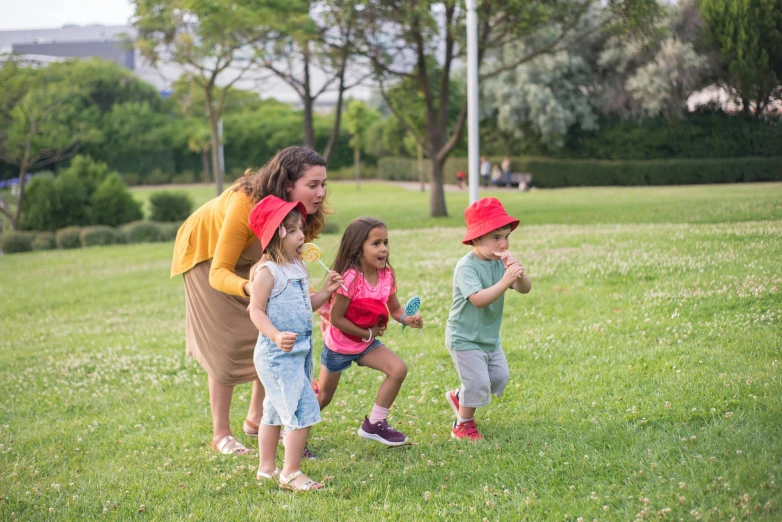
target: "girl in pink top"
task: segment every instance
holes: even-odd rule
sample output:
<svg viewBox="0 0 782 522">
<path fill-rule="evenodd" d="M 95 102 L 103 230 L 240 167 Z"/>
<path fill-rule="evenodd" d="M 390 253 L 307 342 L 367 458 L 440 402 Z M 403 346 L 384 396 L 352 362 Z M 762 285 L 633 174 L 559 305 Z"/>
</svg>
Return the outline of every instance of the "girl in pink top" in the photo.
<svg viewBox="0 0 782 522">
<path fill-rule="evenodd" d="M 385 346 L 379 339 L 384 333 L 390 316 L 401 323 L 414 328 L 422 328 L 423 320 L 420 314 L 407 316 L 396 295 L 395 273 L 389 262 L 388 232 L 384 223 L 374 218 L 362 217 L 355 220 L 346 228 L 340 243 L 333 269 L 342 275 L 347 291 L 341 288 L 335 293 L 331 303 L 330 324 L 324 334 L 324 346 L 321 357 L 318 400 L 322 411 L 331 401 L 338 386 L 341 373 L 351 366 L 352 362 L 383 372 L 386 376 L 378 391 L 372 410 L 358 431 L 359 436 L 391 446 L 407 443 L 407 436 L 390 427 L 386 419 L 389 410 L 400 390 L 407 373 L 407 366 L 396 353 Z"/>
</svg>

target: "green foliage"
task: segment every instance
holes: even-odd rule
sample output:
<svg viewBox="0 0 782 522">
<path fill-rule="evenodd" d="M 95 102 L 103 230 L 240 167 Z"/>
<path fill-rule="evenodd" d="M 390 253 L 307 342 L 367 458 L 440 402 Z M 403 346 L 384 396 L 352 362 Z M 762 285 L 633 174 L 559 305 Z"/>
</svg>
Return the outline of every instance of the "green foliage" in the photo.
<svg viewBox="0 0 782 522">
<path fill-rule="evenodd" d="M 728 77 L 728 82 L 738 93 L 744 104 L 744 112 L 750 112 L 749 102 L 753 102 L 755 114 L 761 114 L 764 108 L 773 100 L 782 97 L 782 18 L 782 0 L 701 0 L 701 14 L 707 23 L 707 33 L 720 52 Z"/>
<path fill-rule="evenodd" d="M 160 227 L 157 223 L 149 221 L 138 221 L 136 222 L 130 223 L 122 227 L 122 232 L 127 239 L 127 243 L 138 243 L 157 242 L 162 241 L 163 236 Z"/>
<path fill-rule="evenodd" d="M 69 226 L 56 231 L 55 236 L 57 247 L 61 249 L 68 249 L 79 248 L 82 246 L 81 239 L 81 227 Z"/>
<path fill-rule="evenodd" d="M 40 232 L 36 233 L 32 245 L 33 250 L 51 250 L 57 247 L 55 236 L 54 232 Z"/>
<path fill-rule="evenodd" d="M 92 197 L 92 208 L 93 222 L 100 225 L 117 226 L 143 218 L 141 204 L 135 200 L 117 172 L 110 173 L 96 190 Z"/>
<path fill-rule="evenodd" d="M 515 172 L 532 173 L 532 184 L 541 188 L 552 188 L 578 186 L 597 186 L 618 185 L 622 186 L 645 185 L 669 185 L 777 181 L 782 181 L 782 156 L 770 157 L 707 159 L 687 159 L 640 161 L 579 160 L 536 157 L 513 157 L 511 169 Z M 378 164 L 379 178 L 412 181 L 417 181 L 415 160 L 404 158 L 382 158 Z M 446 183 L 455 183 L 457 171 L 468 171 L 467 158 L 452 157 L 445 163 L 444 172 Z M 489 157 L 491 163 L 499 163 L 502 157 Z"/>
<path fill-rule="evenodd" d="M 337 234 L 340 232 L 340 228 L 338 224 L 334 221 L 329 221 L 327 220 L 322 231 L 323 234 Z"/>
<path fill-rule="evenodd" d="M 157 222 L 180 222 L 186 220 L 192 211 L 193 203 L 188 194 L 184 192 L 164 191 L 151 193 L 149 200 L 151 209 L 150 220 Z"/>
<path fill-rule="evenodd" d="M 81 180 L 88 195 L 92 196 L 98 186 L 105 180 L 109 173 L 109 167 L 107 163 L 102 161 L 96 160 L 87 155 L 79 154 L 72 159 L 69 166 L 62 172 L 62 175 L 72 174 Z"/>
<path fill-rule="evenodd" d="M 173 241 L 176 237 L 180 227 L 181 227 L 181 223 L 178 222 L 158 223 L 160 231 L 160 241 L 165 242 L 169 241 Z"/>
<path fill-rule="evenodd" d="M 2 242 L 0 245 L 1 252 L 8 254 L 14 253 L 29 252 L 33 250 L 33 243 L 35 238 L 35 234 L 29 232 L 9 231 L 2 234 Z"/>
<path fill-rule="evenodd" d="M 99 225 L 97 226 L 86 227 L 81 230 L 80 237 L 82 247 L 110 245 L 118 242 L 118 234 L 116 230 L 109 226 Z"/>
</svg>

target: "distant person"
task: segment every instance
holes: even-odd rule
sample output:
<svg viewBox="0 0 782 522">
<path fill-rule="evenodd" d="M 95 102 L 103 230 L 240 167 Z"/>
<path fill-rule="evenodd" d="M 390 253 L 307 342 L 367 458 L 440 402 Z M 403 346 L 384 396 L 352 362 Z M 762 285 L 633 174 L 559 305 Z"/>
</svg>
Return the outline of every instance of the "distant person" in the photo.
<svg viewBox="0 0 782 522">
<path fill-rule="evenodd" d="M 287 201 L 299 201 L 304 204 L 308 216 L 304 229 L 306 242 L 318 237 L 324 226 L 326 190 L 326 162 L 318 153 L 306 147 L 294 146 L 280 151 L 257 172 L 248 172 L 220 195 L 196 210 L 179 229 L 174 247 L 171 277 L 184 273 L 186 316 L 186 354 L 199 362 L 206 372 L 213 425 L 212 449 L 224 454 L 244 455 L 253 451 L 233 436 L 229 416 L 234 386 L 252 381 L 252 393 L 248 412 L 243 429 L 247 436 L 257 436 L 259 423 L 263 413 L 264 389 L 259 380 L 253 362 L 253 353 L 258 337 L 258 330 L 251 321 L 248 309 L 252 289 L 248 279 L 250 267 L 262 257 L 261 243 L 250 228 L 248 218 L 254 205 L 268 195 L 274 195 Z"/>
<path fill-rule="evenodd" d="M 508 155 L 505 155 L 503 160 L 501 164 L 502 174 L 503 172 L 505 186 L 510 189 L 511 185 L 511 161 Z"/>
<path fill-rule="evenodd" d="M 508 252 L 510 234 L 519 225 L 519 220 L 507 215 L 500 201 L 494 198 L 482 198 L 465 209 L 467 231 L 462 242 L 472 249 L 457 262 L 454 272 L 452 291 L 452 303 L 445 329 L 445 342 L 455 365 L 461 384 L 460 388 L 446 392 L 445 398 L 457 417 L 450 434 L 453 439 L 482 440 L 474 419 L 475 410 L 491 403 L 491 395 L 501 396 L 509 378 L 509 368 L 501 344 L 500 334 L 505 292 L 510 289 L 525 294 L 531 290 L 532 283 L 517 259 Z"/>
<path fill-rule="evenodd" d="M 458 171 L 456 175 L 459 189 L 463 189 L 466 176 L 465 172 L 461 171 Z"/>
<path fill-rule="evenodd" d="M 492 166 L 491 162 L 487 160 L 486 156 L 481 156 L 481 160 L 479 172 L 481 177 L 482 184 L 485 188 L 489 186 L 489 177 L 491 172 Z"/>
<path fill-rule="evenodd" d="M 492 167 L 490 176 L 491 180 L 491 184 L 495 186 L 499 186 L 502 181 L 502 172 L 499 166 L 495 164 Z"/>
</svg>

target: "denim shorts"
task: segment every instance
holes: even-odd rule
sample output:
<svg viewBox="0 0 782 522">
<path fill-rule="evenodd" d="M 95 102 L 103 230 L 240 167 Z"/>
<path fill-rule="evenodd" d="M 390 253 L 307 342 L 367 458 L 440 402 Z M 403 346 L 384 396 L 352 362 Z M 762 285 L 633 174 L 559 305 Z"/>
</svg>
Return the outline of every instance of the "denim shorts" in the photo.
<svg viewBox="0 0 782 522">
<path fill-rule="evenodd" d="M 325 342 L 321 355 L 321 364 L 328 371 L 332 373 L 340 373 L 349 368 L 354 360 L 359 367 L 361 364 L 358 360 L 372 351 L 377 348 L 384 345 L 380 340 L 374 339 L 372 343 L 362 352 L 355 354 L 342 354 L 329 349 Z"/>
</svg>

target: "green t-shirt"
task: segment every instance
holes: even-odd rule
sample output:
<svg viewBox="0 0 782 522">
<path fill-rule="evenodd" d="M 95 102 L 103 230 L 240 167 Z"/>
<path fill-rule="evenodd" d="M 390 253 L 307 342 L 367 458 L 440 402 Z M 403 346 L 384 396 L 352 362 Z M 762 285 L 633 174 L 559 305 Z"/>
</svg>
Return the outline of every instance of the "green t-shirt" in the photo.
<svg viewBox="0 0 782 522">
<path fill-rule="evenodd" d="M 454 271 L 452 304 L 446 326 L 445 345 L 456 351 L 480 349 L 488 352 L 496 349 L 500 344 L 500 329 L 504 304 L 504 294 L 488 306 L 479 308 L 470 303 L 469 296 L 483 289 L 491 287 L 501 280 L 506 271 L 502 261 L 484 261 L 470 252 L 459 260 Z"/>
</svg>

